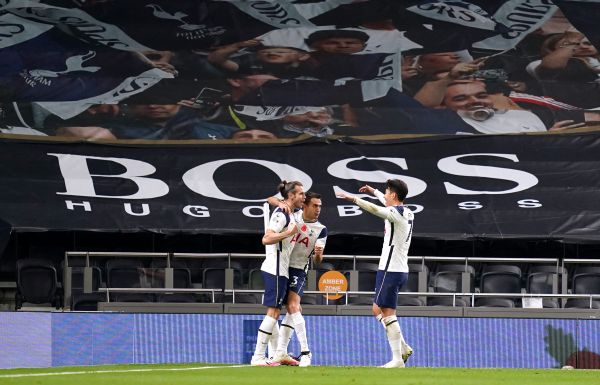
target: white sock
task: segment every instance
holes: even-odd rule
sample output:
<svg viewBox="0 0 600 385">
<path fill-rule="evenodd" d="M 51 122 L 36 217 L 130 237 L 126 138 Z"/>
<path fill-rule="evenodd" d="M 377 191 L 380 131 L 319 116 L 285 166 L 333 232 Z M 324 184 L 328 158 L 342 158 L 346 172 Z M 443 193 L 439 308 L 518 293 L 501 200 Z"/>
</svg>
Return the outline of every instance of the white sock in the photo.
<svg viewBox="0 0 600 385">
<path fill-rule="evenodd" d="M 388 341 L 392 351 L 394 361 L 402 361 L 402 335 L 399 324 L 395 315 L 393 315 L 383 318 L 383 321 L 386 326 L 386 333 Z"/>
<path fill-rule="evenodd" d="M 281 327 L 279 331 L 279 340 L 277 346 L 277 353 L 287 353 L 288 346 L 294 332 L 293 321 L 290 313 L 286 313 L 286 315 L 281 323 Z"/>
<path fill-rule="evenodd" d="M 273 318 L 266 315 L 259 327 L 256 346 L 254 354 L 254 357 L 258 358 L 260 357 L 264 357 L 266 351 L 269 338 L 272 334 L 272 330 L 277 321 Z"/>
<path fill-rule="evenodd" d="M 381 313 L 376 316 L 377 321 L 381 324 L 381 325 L 384 329 L 384 331 L 386 327 L 382 320 L 383 320 L 383 315 Z"/>
<path fill-rule="evenodd" d="M 301 349 L 301 352 L 305 352 L 310 351 L 307 340 L 307 335 L 306 330 L 305 321 L 301 313 L 297 312 L 290 315 L 293 322 L 297 337 L 299 341 Z"/>
<path fill-rule="evenodd" d="M 278 343 L 279 337 L 279 326 L 277 322 L 275 322 L 272 329 L 272 333 L 268 341 L 268 354 L 267 352 L 268 357 L 273 357 L 275 354 L 277 350 Z"/>
</svg>

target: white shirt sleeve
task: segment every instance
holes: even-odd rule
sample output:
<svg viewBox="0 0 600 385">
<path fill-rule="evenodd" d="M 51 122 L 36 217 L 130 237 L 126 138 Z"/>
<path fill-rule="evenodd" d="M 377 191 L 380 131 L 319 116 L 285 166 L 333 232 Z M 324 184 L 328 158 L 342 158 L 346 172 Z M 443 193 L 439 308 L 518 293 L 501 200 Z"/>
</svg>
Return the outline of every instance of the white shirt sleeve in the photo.
<svg viewBox="0 0 600 385">
<path fill-rule="evenodd" d="M 384 194 L 380 191 L 376 189 L 374 191 L 374 196 L 384 205 L 386 204 L 384 196 Z"/>
<path fill-rule="evenodd" d="M 286 226 L 286 222 L 287 222 L 286 216 L 283 212 L 277 211 L 275 212 L 274 212 L 270 219 L 269 225 L 268 228 L 269 229 L 277 233 L 279 233 L 283 231 Z"/>
</svg>

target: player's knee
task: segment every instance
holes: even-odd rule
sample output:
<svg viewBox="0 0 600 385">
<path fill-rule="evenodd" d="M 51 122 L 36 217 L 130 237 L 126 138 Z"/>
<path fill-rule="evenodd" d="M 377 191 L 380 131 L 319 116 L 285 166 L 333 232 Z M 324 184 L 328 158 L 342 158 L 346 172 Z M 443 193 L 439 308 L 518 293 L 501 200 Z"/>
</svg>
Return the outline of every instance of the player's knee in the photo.
<svg viewBox="0 0 600 385">
<path fill-rule="evenodd" d="M 301 311 L 301 308 L 299 303 L 293 302 L 294 303 L 289 303 L 287 307 L 288 312 L 293 314 Z"/>
<path fill-rule="evenodd" d="M 372 306 L 372 312 L 375 317 L 377 317 L 381 312 L 379 306 L 374 303 Z"/>
</svg>

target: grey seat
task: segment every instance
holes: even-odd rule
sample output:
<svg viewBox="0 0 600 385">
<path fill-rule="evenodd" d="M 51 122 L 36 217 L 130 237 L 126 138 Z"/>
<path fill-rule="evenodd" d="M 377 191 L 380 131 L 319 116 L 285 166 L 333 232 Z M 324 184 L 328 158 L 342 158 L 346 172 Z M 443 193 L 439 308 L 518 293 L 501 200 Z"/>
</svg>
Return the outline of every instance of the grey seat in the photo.
<svg viewBox="0 0 600 385">
<path fill-rule="evenodd" d="M 407 283 L 402 287 L 401 292 L 418 292 L 419 290 L 418 282 L 419 272 L 425 272 L 427 278 L 429 275 L 429 270 L 426 265 L 418 264 L 408 264 L 409 270 Z M 426 288 L 428 285 L 428 280 L 426 277 Z"/>
<path fill-rule="evenodd" d="M 475 270 L 473 266 L 461 264 L 446 264 L 444 265 L 438 265 L 436 268 L 432 278 L 432 287 L 435 292 L 451 292 L 453 293 L 462 292 L 462 273 L 465 272 L 469 273 L 471 277 L 469 291 L 474 292 L 474 282 Z"/>
<path fill-rule="evenodd" d="M 376 282 L 376 272 L 372 271 L 358 271 L 358 291 L 374 291 Z"/>
<path fill-rule="evenodd" d="M 74 311 L 97 311 L 99 302 L 106 302 L 106 295 L 103 293 L 94 292 L 96 293 L 74 293 L 71 298 L 71 309 Z"/>
<path fill-rule="evenodd" d="M 566 301 L 564 308 L 573 308 L 586 309 L 590 309 L 590 301 L 589 299 L 577 298 L 571 298 Z M 591 308 L 594 309 L 600 309 L 600 301 L 598 300 L 592 300 L 591 304 Z"/>
<path fill-rule="evenodd" d="M 600 294 L 600 272 L 590 272 L 580 273 L 578 272 L 574 274 L 572 283 L 573 287 L 573 294 Z"/>
<path fill-rule="evenodd" d="M 107 287 L 112 288 L 138 288 L 142 287 L 142 278 L 144 274 L 143 269 L 143 264 L 140 260 L 132 258 L 127 258 L 125 259 L 116 259 L 108 260 L 106 264 L 107 282 Z"/>
<path fill-rule="evenodd" d="M 469 305 L 467 301 L 462 298 L 455 298 L 454 303 L 452 297 L 430 297 L 427 301 L 427 306 L 443 306 L 468 307 Z"/>
<path fill-rule="evenodd" d="M 495 298 L 491 297 L 489 298 L 477 298 L 475 301 L 475 307 L 495 307 L 510 308 L 514 308 L 515 304 L 513 300 L 506 298 Z"/>
<path fill-rule="evenodd" d="M 139 288 L 143 287 L 142 281 L 145 276 L 144 267 L 141 260 L 133 258 L 125 258 L 123 259 L 116 259 L 108 260 L 106 264 L 107 284 L 107 288 Z M 154 297 L 145 293 L 113 293 L 111 296 L 111 301 L 122 302 L 152 302 Z"/>
<path fill-rule="evenodd" d="M 264 288 L 264 282 L 262 277 L 262 273 L 260 269 L 254 269 L 249 272 L 249 275 L 248 288 L 254 290 L 263 290 Z"/>
<path fill-rule="evenodd" d="M 371 306 L 373 303 L 373 296 L 371 295 L 350 295 L 348 299 L 348 304 L 351 305 L 367 305 Z"/>
<path fill-rule="evenodd" d="M 203 288 L 220 289 L 225 290 L 225 268 L 206 268 L 203 273 Z M 240 289 L 244 288 L 243 284 L 241 271 L 237 269 L 233 269 L 234 276 L 234 280 L 233 284 L 235 289 Z"/>
<path fill-rule="evenodd" d="M 399 295 L 397 301 L 397 305 L 400 306 L 425 306 L 425 302 L 421 299 L 417 297 L 408 296 L 404 295 Z"/>
<path fill-rule="evenodd" d="M 16 261 L 17 269 L 17 286 L 15 296 L 15 309 L 18 310 L 24 302 L 36 304 L 42 304 L 49 303 L 58 309 L 62 306 L 61 294 L 58 285 L 57 273 L 56 269 L 52 263 L 45 260 L 32 258 L 20 259 Z"/>
<path fill-rule="evenodd" d="M 521 276 L 513 272 L 492 271 L 492 272 L 483 273 L 481 277 L 481 292 L 486 293 L 521 293 Z"/>
<path fill-rule="evenodd" d="M 156 296 L 156 302 L 177 303 L 193 303 L 197 302 L 196 294 L 192 293 L 162 293 Z"/>
</svg>

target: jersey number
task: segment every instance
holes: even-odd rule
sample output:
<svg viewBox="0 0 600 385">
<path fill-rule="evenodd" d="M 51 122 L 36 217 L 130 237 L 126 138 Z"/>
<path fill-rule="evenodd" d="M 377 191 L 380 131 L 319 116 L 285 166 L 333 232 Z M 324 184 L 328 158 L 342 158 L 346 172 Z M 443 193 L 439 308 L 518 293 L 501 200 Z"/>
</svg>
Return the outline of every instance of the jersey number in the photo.
<svg viewBox="0 0 600 385">
<path fill-rule="evenodd" d="M 410 228 L 406 239 L 405 242 L 409 242 L 410 239 L 412 234 L 413 226 L 413 220 L 408 220 L 408 221 Z"/>
</svg>

